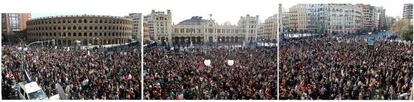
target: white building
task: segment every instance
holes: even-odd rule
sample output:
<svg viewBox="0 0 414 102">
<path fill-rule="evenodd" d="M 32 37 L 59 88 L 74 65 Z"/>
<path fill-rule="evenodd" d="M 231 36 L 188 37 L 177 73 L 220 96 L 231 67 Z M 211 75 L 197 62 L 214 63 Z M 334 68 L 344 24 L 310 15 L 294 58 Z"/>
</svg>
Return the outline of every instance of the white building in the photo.
<svg viewBox="0 0 414 102">
<path fill-rule="evenodd" d="M 189 19 L 182 21 L 176 25 L 173 26 L 173 32 L 172 34 L 173 44 L 183 45 L 184 44 L 189 44 L 193 43 L 194 44 L 215 43 L 239 43 L 243 42 L 244 38 L 244 34 L 243 34 L 238 26 L 229 24 L 230 23 L 226 23 L 222 25 L 217 23 L 210 17 L 210 19 L 202 19 L 202 17 L 198 16 L 194 16 Z"/>
<path fill-rule="evenodd" d="M 222 24 L 216 23 L 211 14 L 209 19 L 204 19 L 199 16 L 194 16 L 189 19 L 184 20 L 175 25 L 172 24 L 171 19 L 171 13 L 168 9 L 167 13 L 161 12 L 156 12 L 153 10 L 150 15 L 144 16 L 143 28 L 144 34 L 144 40 L 151 40 L 163 45 L 182 45 L 199 44 L 222 43 L 239 43 L 239 44 L 251 42 L 257 42 L 258 37 L 259 23 L 259 16 L 252 16 L 248 15 L 240 17 L 237 25 L 233 25 L 228 22 Z M 260 36 L 261 39 L 274 40 L 276 39 L 277 27 L 277 20 L 276 15 L 268 18 L 265 22 L 263 26 L 262 32 Z"/>
<path fill-rule="evenodd" d="M 246 34 L 245 35 L 245 40 L 243 41 L 248 42 L 256 42 L 257 40 L 257 33 L 258 27 L 257 27 L 259 23 L 259 17 L 258 15 L 254 16 L 247 15 L 245 16 L 241 16 L 239 21 L 238 22 L 238 26 L 242 29 L 242 33 Z"/>
<path fill-rule="evenodd" d="M 331 33 L 348 34 L 355 33 L 361 29 L 362 25 L 362 15 L 358 8 L 354 5 L 348 4 L 329 4 L 324 7 L 326 14 L 325 14 L 327 19 L 325 19 L 324 24 L 325 22 L 324 27 L 326 32 Z"/>
<path fill-rule="evenodd" d="M 289 8 L 288 12 L 284 13 L 285 16 L 288 16 L 288 20 L 283 20 L 289 22 L 286 29 L 291 32 L 302 33 L 314 33 L 341 34 L 347 34 L 356 33 L 362 29 L 363 25 L 363 13 L 361 8 L 356 5 L 348 4 L 298 4 Z M 381 18 L 386 11 L 378 10 L 379 12 L 377 18 Z M 378 20 L 377 25 L 384 23 Z M 369 23 L 369 27 L 370 26 L 375 24 Z M 364 5 L 360 7 L 365 7 Z"/>
<path fill-rule="evenodd" d="M 404 3 L 403 14 L 403 19 L 413 19 L 413 4 L 411 3 L 406 3 L 405 5 Z"/>
<path fill-rule="evenodd" d="M 133 22 L 132 37 L 132 39 L 134 39 L 138 41 L 141 41 L 141 37 L 143 32 L 142 26 L 143 28 L 143 23 L 142 14 L 140 13 L 130 13 L 129 16 L 129 18 L 131 18 Z"/>
<path fill-rule="evenodd" d="M 158 43 L 163 43 L 171 42 L 172 38 L 171 39 L 172 23 L 172 15 L 170 10 L 167 10 L 167 12 L 159 11 L 152 10 L 151 14 L 148 15 L 144 17 L 144 25 L 146 26 L 144 29 L 144 37 L 146 32 L 149 35 L 145 35 L 147 36 L 152 40 Z M 168 43 L 170 44 L 172 43 Z"/>
<path fill-rule="evenodd" d="M 268 40 L 276 40 L 277 38 L 277 31 L 278 21 L 277 23 L 278 19 L 277 20 L 278 16 L 278 15 L 274 14 L 276 15 L 271 16 L 266 19 L 265 20 L 264 24 L 263 25 L 263 35 L 259 35 L 259 34 L 258 32 L 258 37 L 260 41 L 266 40 L 270 41 Z"/>
</svg>

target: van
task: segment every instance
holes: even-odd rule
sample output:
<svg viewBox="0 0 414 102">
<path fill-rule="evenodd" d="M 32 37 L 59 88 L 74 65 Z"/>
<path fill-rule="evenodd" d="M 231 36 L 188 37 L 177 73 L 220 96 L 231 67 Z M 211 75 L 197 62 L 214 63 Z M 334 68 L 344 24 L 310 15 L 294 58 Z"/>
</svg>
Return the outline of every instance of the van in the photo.
<svg viewBox="0 0 414 102">
<path fill-rule="evenodd" d="M 47 100 L 48 98 L 46 94 L 36 82 L 30 82 L 26 84 L 22 82 L 20 83 L 19 84 L 19 95 L 22 99 L 31 100 Z"/>
</svg>

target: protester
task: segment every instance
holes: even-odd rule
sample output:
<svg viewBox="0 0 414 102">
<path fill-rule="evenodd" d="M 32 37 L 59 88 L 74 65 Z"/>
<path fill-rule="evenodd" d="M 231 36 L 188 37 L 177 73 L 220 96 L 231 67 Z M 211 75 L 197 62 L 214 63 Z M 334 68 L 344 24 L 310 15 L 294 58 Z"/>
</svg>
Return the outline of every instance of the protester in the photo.
<svg viewBox="0 0 414 102">
<path fill-rule="evenodd" d="M 373 47 L 369 47 L 366 40 L 360 39 L 351 39 L 352 37 L 343 38 L 327 37 L 311 37 L 309 38 L 304 38 L 290 39 L 282 42 L 280 49 L 280 88 L 280 99 L 299 99 L 308 100 L 325 99 L 346 100 L 350 99 L 355 100 L 360 100 L 377 99 L 381 100 L 398 99 L 408 99 L 412 97 L 413 63 L 412 43 L 405 43 L 386 40 L 380 40 L 374 43 Z"/>
<path fill-rule="evenodd" d="M 276 99 L 277 88 L 276 87 L 277 50 L 275 47 L 271 48 L 204 48 L 199 48 L 177 49 L 173 50 L 154 47 L 149 48 L 145 48 L 144 65 L 144 99 L 166 99 L 170 100 L 175 99 Z M 234 64 L 232 65 L 227 63 L 226 60 L 233 60 Z M 211 65 L 205 64 L 204 60 L 210 60 Z"/>
<path fill-rule="evenodd" d="M 61 85 L 69 99 L 86 99 L 84 100 L 101 99 L 119 100 L 128 99 L 141 99 L 141 67 L 140 46 L 126 46 L 104 49 L 93 49 L 87 50 L 75 49 L 67 50 L 69 49 L 60 48 L 30 47 L 25 51 L 17 48 L 19 46 L 8 46 L 6 45 L 2 47 L 2 79 L 3 79 L 2 83 L 10 83 L 11 80 L 15 80 L 19 82 L 29 81 L 22 78 L 23 69 L 28 72 L 32 81 L 36 81 L 45 92 L 48 97 L 52 96 L 56 88 L 56 84 Z M 2 87 L 2 89 L 11 89 L 12 84 L 7 84 L 7 87 Z M 3 94 L 3 98 L 10 97 Z"/>
</svg>

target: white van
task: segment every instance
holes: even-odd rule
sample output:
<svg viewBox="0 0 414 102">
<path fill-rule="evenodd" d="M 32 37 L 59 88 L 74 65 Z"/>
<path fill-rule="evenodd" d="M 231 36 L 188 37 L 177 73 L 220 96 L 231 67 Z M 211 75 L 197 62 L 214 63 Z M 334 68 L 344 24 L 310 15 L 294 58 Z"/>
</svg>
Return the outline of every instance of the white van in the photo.
<svg viewBox="0 0 414 102">
<path fill-rule="evenodd" d="M 32 82 L 25 84 L 23 83 L 19 83 L 19 89 L 20 87 L 19 92 L 20 90 L 19 94 L 22 99 L 31 100 L 47 100 L 48 98 L 46 94 L 36 82 Z"/>
</svg>

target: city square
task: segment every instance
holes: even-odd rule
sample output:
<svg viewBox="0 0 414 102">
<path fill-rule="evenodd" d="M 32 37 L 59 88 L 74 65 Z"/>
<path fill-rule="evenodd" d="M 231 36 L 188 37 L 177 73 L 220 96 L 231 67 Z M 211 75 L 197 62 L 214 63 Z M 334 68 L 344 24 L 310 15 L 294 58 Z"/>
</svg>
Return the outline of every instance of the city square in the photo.
<svg viewBox="0 0 414 102">
<path fill-rule="evenodd" d="M 217 100 L 245 100 L 249 99 L 260 100 L 277 100 L 277 79 L 276 75 L 277 63 L 276 32 L 277 28 L 276 15 L 266 18 L 265 23 L 259 23 L 259 15 L 253 16 L 249 15 L 241 16 L 236 26 L 229 23 L 220 24 L 215 21 L 211 13 L 206 20 L 199 16 L 194 16 L 188 19 L 182 21 L 175 25 L 171 24 L 172 14 L 170 10 L 165 11 L 153 11 L 143 19 L 151 19 L 144 22 L 144 25 L 151 25 L 144 29 L 144 42 L 149 42 L 144 47 L 144 99 L 159 100 L 187 99 L 192 100 L 206 100 L 210 99 Z M 154 25 L 156 24 L 165 24 L 163 25 Z"/>
<path fill-rule="evenodd" d="M 42 1 L 24 1 L 16 3 L 7 0 L 0 3 L 1 23 L 1 69 L 1 102 L 16 101 L 141 101 L 310 101 L 414 101 L 414 90 L 413 5 L 414 1 L 410 0 L 262 0 L 258 1 L 246 0 L 141 0 L 107 1 L 72 0 L 65 2 L 48 0 Z"/>
<path fill-rule="evenodd" d="M 387 10 L 381 6 L 375 6 L 368 4 L 344 4 L 338 3 L 314 4 L 311 3 L 307 4 L 296 4 L 289 6 L 289 10 L 283 11 L 282 16 L 280 45 L 279 84 L 279 92 L 281 100 L 412 100 L 413 70 L 412 22 L 412 12 L 413 4 L 405 4 L 396 9 L 403 9 L 402 18 L 395 18 L 387 15 Z"/>
<path fill-rule="evenodd" d="M 116 100 L 141 99 L 141 54 L 140 35 L 133 31 L 134 12 L 125 17 L 113 16 L 89 15 L 74 15 L 52 16 L 31 18 L 32 14 L 28 13 L 2 13 L 3 28 L 2 35 L 2 99 L 25 100 L 90 100 L 99 99 Z"/>
</svg>

